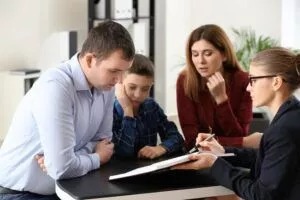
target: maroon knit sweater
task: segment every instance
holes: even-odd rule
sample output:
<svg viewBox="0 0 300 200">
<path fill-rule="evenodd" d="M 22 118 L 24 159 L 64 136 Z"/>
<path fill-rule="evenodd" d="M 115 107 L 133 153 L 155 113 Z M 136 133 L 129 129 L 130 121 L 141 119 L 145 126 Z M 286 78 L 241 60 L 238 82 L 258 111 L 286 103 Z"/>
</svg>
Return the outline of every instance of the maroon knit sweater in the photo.
<svg viewBox="0 0 300 200">
<path fill-rule="evenodd" d="M 249 125 L 252 119 L 252 102 L 249 94 L 246 90 L 248 82 L 248 74 L 239 70 L 237 70 L 230 74 L 228 83 L 226 83 L 226 90 L 228 97 L 227 101 L 217 105 L 208 90 L 199 92 L 200 101 L 198 102 L 193 101 L 185 95 L 183 84 L 184 86 L 185 75 L 179 75 L 177 82 L 177 105 L 179 120 L 185 139 L 186 148 L 189 149 L 195 145 L 195 140 L 199 132 L 208 132 L 210 126 L 215 134 L 219 142 L 225 146 L 242 146 L 242 137 L 248 135 L 248 131 Z"/>
</svg>

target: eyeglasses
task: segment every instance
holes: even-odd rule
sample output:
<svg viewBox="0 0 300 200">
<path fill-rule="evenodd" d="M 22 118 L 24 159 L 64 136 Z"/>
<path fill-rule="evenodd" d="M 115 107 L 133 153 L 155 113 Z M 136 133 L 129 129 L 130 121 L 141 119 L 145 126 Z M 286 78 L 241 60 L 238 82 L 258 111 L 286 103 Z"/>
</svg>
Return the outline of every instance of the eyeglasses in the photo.
<svg viewBox="0 0 300 200">
<path fill-rule="evenodd" d="M 265 75 L 263 76 L 249 76 L 249 80 L 250 86 L 253 86 L 253 82 L 254 83 L 256 79 L 269 78 L 275 77 L 279 75 Z"/>
</svg>

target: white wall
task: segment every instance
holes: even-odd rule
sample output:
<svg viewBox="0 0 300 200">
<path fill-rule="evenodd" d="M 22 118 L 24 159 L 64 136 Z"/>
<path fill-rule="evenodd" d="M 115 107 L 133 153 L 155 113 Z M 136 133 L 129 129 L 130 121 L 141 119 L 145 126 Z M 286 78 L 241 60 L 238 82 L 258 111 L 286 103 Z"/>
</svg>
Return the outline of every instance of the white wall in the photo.
<svg viewBox="0 0 300 200">
<path fill-rule="evenodd" d="M 300 25 L 299 21 L 300 17 L 300 1 L 298 0 L 284 0 L 286 1 L 282 1 L 282 19 L 283 17 L 282 24 L 282 37 L 281 44 L 284 46 L 299 50 L 300 48 L 300 36 L 299 38 L 300 32 Z M 294 95 L 299 99 L 300 99 L 300 89 L 299 89 L 295 91 Z"/>
<path fill-rule="evenodd" d="M 0 3 L 0 71 L 16 68 L 32 67 L 39 68 L 43 70 L 65 59 L 67 54 L 63 51 L 69 49 L 62 45 L 67 43 L 61 39 L 68 37 L 62 37 L 66 32 L 64 31 L 74 30 L 78 31 L 78 42 L 80 46 L 87 33 L 87 0 L 1 0 Z M 0 93 L 4 94 L 3 91 L 9 91 L 10 95 L 1 96 L 0 101 L 0 112 L 12 112 L 10 113 L 1 113 L 8 117 L 0 116 L 0 139 L 7 132 L 7 128 L 16 107 L 11 107 L 7 108 L 5 103 L 12 97 L 12 101 L 9 105 L 17 105 L 21 97 L 16 100 L 15 96 L 22 96 L 19 90 L 14 89 L 10 90 L 9 88 L 13 88 L 20 87 L 20 82 L 12 81 L 7 84 L 9 82 L 0 81 Z"/>
<path fill-rule="evenodd" d="M 58 57 L 51 55 L 51 52 L 55 54 L 59 51 L 59 47 L 54 43 L 58 40 L 49 39 L 59 32 L 69 30 L 79 30 L 79 43 L 81 43 L 87 31 L 87 1 L 77 0 L 20 0 L 0 0 L 0 24 L 1 28 L 0 35 L 1 40 L 0 55 L 0 70 L 13 69 L 11 68 L 37 66 L 40 62 L 40 57 L 42 56 L 50 62 L 55 62 Z M 48 53 L 48 57 L 44 56 Z M 53 42 L 46 42 L 50 40 Z"/>
<path fill-rule="evenodd" d="M 165 68 L 166 64 L 166 58 L 165 60 L 166 54 L 166 11 L 165 13 L 166 7 L 166 2 L 164 1 L 156 1 L 155 8 L 155 73 L 154 94 L 155 98 L 160 104 L 164 109 L 166 106 L 166 94 L 165 96 L 166 88 L 166 79 L 165 81 L 166 72 Z"/>
<path fill-rule="evenodd" d="M 38 50 L 42 39 L 41 35 L 40 22 L 40 2 L 42 1 L 36 0 L 25 1 L 11 0 L 2 0 L 0 3 L 0 24 L 1 28 L 0 35 L 1 40 L 0 57 L 0 69 L 4 69 L 16 66 L 21 66 L 23 65 L 30 66 L 35 64 L 35 61 L 38 54 Z"/>
<path fill-rule="evenodd" d="M 299 39 L 300 31 L 300 25 L 299 21 L 300 17 L 300 1 L 298 0 L 285 0 L 283 1 L 282 2 L 282 29 L 281 34 L 282 32 L 282 37 L 281 44 L 284 46 L 293 48 L 298 49 L 300 49 L 300 37 Z"/>
<path fill-rule="evenodd" d="M 228 0 L 224 1 L 216 0 L 156 0 L 156 49 L 155 62 L 156 66 L 155 89 L 155 97 L 169 115 L 177 114 L 175 87 L 177 76 L 184 62 L 185 48 L 185 44 L 189 33 L 195 28 L 201 25 L 209 23 L 214 23 L 222 26 L 231 38 L 231 28 L 251 27 L 259 34 L 267 35 L 277 39 L 281 39 L 281 27 L 286 23 L 281 23 L 282 0 Z M 67 30 L 79 30 L 79 47 L 86 36 L 87 30 L 87 0 L 5 0 L 0 0 L 0 25 L 1 29 L 0 34 L 1 41 L 0 54 L 0 70 L 10 69 L 18 67 L 24 67 L 37 66 L 43 68 L 47 68 L 51 65 L 60 61 L 58 33 Z M 295 15 L 293 23 L 296 23 L 296 14 L 299 9 L 299 5 L 294 11 Z M 288 0 L 287 6 L 291 2 L 295 3 L 298 0 Z"/>
<path fill-rule="evenodd" d="M 190 32 L 198 26 L 209 23 L 214 23 L 220 25 L 232 38 L 231 28 L 252 27 L 258 34 L 262 34 L 280 40 L 281 36 L 281 0 L 229 0 L 225 1 L 215 0 L 165 0 L 164 2 L 156 1 L 157 7 L 161 6 L 161 4 L 165 4 L 164 9 L 157 9 L 157 12 L 164 12 L 165 18 L 164 28 L 160 28 L 161 24 L 156 27 L 157 34 L 165 40 L 157 39 L 156 48 L 161 48 L 165 52 L 156 52 L 156 70 L 161 72 L 156 74 L 156 80 L 160 80 L 158 85 L 156 81 L 155 97 L 169 115 L 177 114 L 176 101 L 176 81 L 180 66 L 184 62 L 185 48 L 185 43 Z M 161 55 L 165 55 L 165 60 L 161 59 Z M 157 13 L 156 16 L 164 14 Z"/>
</svg>

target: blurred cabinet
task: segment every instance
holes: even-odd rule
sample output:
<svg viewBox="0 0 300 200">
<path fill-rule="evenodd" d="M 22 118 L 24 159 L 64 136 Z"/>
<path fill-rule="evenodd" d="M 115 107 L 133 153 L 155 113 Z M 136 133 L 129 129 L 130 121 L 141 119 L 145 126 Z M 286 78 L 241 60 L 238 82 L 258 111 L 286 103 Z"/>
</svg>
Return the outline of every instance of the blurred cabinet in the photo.
<svg viewBox="0 0 300 200">
<path fill-rule="evenodd" d="M 131 36 L 133 40 L 135 46 L 136 52 L 144 55 L 150 58 L 150 60 L 154 63 L 155 57 L 154 59 L 155 39 L 155 0 L 88 0 L 88 30 L 96 26 L 100 23 L 106 20 L 112 20 L 121 24 L 127 29 Z M 149 93 L 152 98 L 154 95 L 154 85 Z"/>
<path fill-rule="evenodd" d="M 3 140 L 7 132 L 13 116 L 16 109 L 18 105 L 22 98 L 26 93 L 32 86 L 35 81 L 39 78 L 40 73 L 36 73 L 24 75 L 20 74 L 13 74 L 9 71 L 3 71 L 5 72 L 0 72 L 0 140 Z"/>
<path fill-rule="evenodd" d="M 136 48 L 136 52 L 144 55 L 150 58 L 154 63 L 154 49 L 155 9 L 155 0 L 89 0 L 88 9 L 88 28 L 89 30 L 93 27 L 102 22 L 106 20 L 112 20 L 117 22 L 121 24 L 128 30 L 132 37 Z"/>
</svg>

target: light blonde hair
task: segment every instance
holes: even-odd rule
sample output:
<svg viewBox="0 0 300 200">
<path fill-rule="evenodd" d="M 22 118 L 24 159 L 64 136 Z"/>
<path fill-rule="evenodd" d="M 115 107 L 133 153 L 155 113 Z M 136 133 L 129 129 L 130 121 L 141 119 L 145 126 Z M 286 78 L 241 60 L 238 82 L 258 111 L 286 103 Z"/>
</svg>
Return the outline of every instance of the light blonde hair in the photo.
<svg viewBox="0 0 300 200">
<path fill-rule="evenodd" d="M 300 84 L 300 54 L 296 55 L 291 51 L 285 48 L 279 47 L 275 47 L 262 51 L 255 55 L 255 57 L 251 60 L 250 65 L 259 66 L 259 67 L 263 67 L 265 72 L 271 75 L 280 75 L 286 83 L 287 83 L 290 90 L 292 92 L 298 88 L 299 88 Z"/>
</svg>

